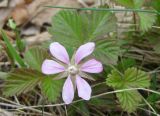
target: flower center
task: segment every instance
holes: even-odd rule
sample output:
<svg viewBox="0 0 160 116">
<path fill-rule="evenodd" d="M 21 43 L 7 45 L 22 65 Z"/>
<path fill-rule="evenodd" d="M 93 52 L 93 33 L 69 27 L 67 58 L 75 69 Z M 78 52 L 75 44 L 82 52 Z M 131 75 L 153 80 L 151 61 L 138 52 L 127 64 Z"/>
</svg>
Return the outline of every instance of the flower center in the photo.
<svg viewBox="0 0 160 116">
<path fill-rule="evenodd" d="M 68 67 L 68 72 L 72 75 L 74 75 L 78 73 L 78 68 L 75 66 L 72 65 Z"/>
</svg>

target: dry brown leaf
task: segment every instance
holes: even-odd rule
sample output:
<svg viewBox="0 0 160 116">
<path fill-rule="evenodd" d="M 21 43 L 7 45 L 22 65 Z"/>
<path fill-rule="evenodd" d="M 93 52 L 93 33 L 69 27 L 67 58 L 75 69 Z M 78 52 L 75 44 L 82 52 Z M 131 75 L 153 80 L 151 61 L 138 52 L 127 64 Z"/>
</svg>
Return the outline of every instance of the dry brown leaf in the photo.
<svg viewBox="0 0 160 116">
<path fill-rule="evenodd" d="M 18 26 L 26 22 L 29 18 L 29 14 L 26 7 L 24 6 L 20 6 L 16 7 L 12 12 L 11 15 L 14 20 Z"/>
<path fill-rule="evenodd" d="M 0 28 L 2 28 L 6 22 L 9 17 L 10 17 L 11 13 L 12 12 L 14 7 L 21 5 L 25 3 L 24 0 L 10 0 L 9 1 L 8 7 L 4 8 L 0 8 Z M 5 3 L 9 0 L 7 0 L 2 0 L 5 1 Z M 1 6 L 1 1 L 0 4 Z M 3 2 L 3 3 L 4 6 L 4 2 Z"/>
<path fill-rule="evenodd" d="M 0 3 L 0 7 L 7 7 L 8 3 L 8 0 L 1 0 Z"/>
<path fill-rule="evenodd" d="M 4 25 L 7 19 L 7 18 L 9 15 L 11 11 L 11 9 L 3 8 L 4 9 L 0 9 L 0 27 L 1 29 Z"/>
<path fill-rule="evenodd" d="M 41 26 L 45 23 L 49 23 L 51 22 L 51 18 L 56 12 L 60 10 L 60 9 L 45 8 L 44 6 L 50 5 L 53 6 L 71 6 L 78 7 L 79 5 L 77 1 L 78 0 L 37 0 L 33 1 L 30 5 L 27 6 L 28 10 L 29 13 L 32 18 L 31 20 L 32 22 L 33 23 L 39 26 Z"/>
<path fill-rule="evenodd" d="M 9 7 L 12 7 L 13 8 L 17 6 L 24 5 L 25 3 L 25 1 L 23 0 L 10 0 L 9 3 Z"/>
<path fill-rule="evenodd" d="M 36 44 L 40 44 L 45 41 L 50 39 L 51 37 L 51 35 L 47 32 L 43 32 L 43 33 L 35 35 L 36 36 L 33 36 L 25 38 L 26 42 L 29 46 Z"/>
</svg>

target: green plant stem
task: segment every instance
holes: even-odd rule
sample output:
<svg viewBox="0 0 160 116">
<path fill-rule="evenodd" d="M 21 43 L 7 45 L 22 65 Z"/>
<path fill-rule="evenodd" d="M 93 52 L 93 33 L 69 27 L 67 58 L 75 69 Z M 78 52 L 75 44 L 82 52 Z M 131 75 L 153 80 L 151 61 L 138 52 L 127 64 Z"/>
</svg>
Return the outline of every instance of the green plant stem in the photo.
<svg viewBox="0 0 160 116">
<path fill-rule="evenodd" d="M 156 14 L 160 15 L 160 12 L 159 12 L 155 10 L 151 10 L 137 9 L 122 9 L 108 8 L 79 8 L 71 7 L 57 6 L 45 6 L 43 7 L 52 8 L 56 8 L 65 9 L 80 10 L 84 10 L 99 11 L 105 11 L 120 12 L 142 12 Z"/>
</svg>

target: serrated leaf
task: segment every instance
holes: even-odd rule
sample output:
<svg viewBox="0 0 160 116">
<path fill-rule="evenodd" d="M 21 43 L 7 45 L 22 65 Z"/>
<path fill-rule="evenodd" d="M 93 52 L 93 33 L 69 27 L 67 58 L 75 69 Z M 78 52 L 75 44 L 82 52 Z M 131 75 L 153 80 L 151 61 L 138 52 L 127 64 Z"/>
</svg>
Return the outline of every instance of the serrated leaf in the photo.
<svg viewBox="0 0 160 116">
<path fill-rule="evenodd" d="M 109 74 L 107 80 L 106 78 L 107 85 L 111 86 L 112 87 L 117 90 L 122 89 L 136 88 L 140 88 L 149 87 L 150 85 L 150 80 L 148 74 L 146 72 L 136 69 L 138 68 L 131 67 L 133 68 L 129 68 L 123 73 L 125 74 L 119 74 L 121 73 L 116 70 L 112 70 L 111 74 Z M 132 91 L 125 91 L 120 93 L 116 93 L 117 96 L 123 109 L 129 112 L 133 112 L 137 107 L 139 103 L 141 100 L 141 95 L 137 92 L 139 91 L 136 90 Z"/>
<path fill-rule="evenodd" d="M 150 85 L 150 80 L 149 76 L 146 72 L 136 69 L 138 68 L 131 67 L 133 68 L 128 68 L 125 72 L 124 76 L 126 83 L 125 84 L 129 87 L 143 87 L 141 88 L 145 87 L 149 87 Z"/>
<path fill-rule="evenodd" d="M 30 68 L 35 69 L 41 72 L 41 66 L 43 62 L 49 55 L 47 52 L 47 50 L 39 47 L 32 47 L 34 48 L 30 48 L 26 53 L 25 51 L 24 59 L 29 66 Z"/>
<path fill-rule="evenodd" d="M 137 107 L 142 100 L 142 98 L 138 91 L 127 91 L 125 92 L 121 92 L 116 94 L 117 98 L 118 98 L 122 108 L 127 111 L 130 112 L 131 112 L 135 111 Z"/>
<path fill-rule="evenodd" d="M 49 28 L 50 35 L 51 33 L 54 37 L 54 41 L 57 41 L 65 45 L 78 46 L 84 41 L 83 34 L 82 24 L 82 20 L 79 14 L 75 11 L 65 10 L 63 10 L 59 12 L 53 17 L 52 22 L 52 26 L 53 27 Z"/>
<path fill-rule="evenodd" d="M 17 69 L 9 75 L 6 80 L 6 82 L 4 88 L 3 94 L 7 96 L 19 95 L 19 94 L 28 92 L 29 91 L 33 89 L 38 83 L 43 75 L 40 73 L 34 70 L 28 69 Z"/>
<path fill-rule="evenodd" d="M 88 17 L 88 28 L 87 26 L 88 33 L 86 33 L 86 37 L 90 40 L 96 39 L 99 38 L 104 38 L 103 36 L 107 35 L 109 32 L 113 32 L 115 31 L 117 26 L 116 23 L 117 19 L 116 19 L 115 15 L 110 12 L 102 11 L 96 11 L 92 12 L 93 13 L 87 15 Z"/>
<path fill-rule="evenodd" d="M 150 80 L 148 74 L 145 72 L 137 69 L 137 68 L 131 67 L 133 68 L 128 68 L 125 72 L 123 76 L 119 74 L 120 73 L 115 70 L 112 70 L 111 74 L 108 75 L 107 82 L 108 85 L 113 87 L 116 88 L 120 89 L 121 88 L 128 88 L 143 87 L 149 87 L 150 83 Z"/>
<path fill-rule="evenodd" d="M 45 78 L 41 83 L 41 88 L 43 93 L 48 99 L 48 100 L 53 102 L 57 100 L 57 98 L 62 94 L 60 94 L 62 90 L 63 82 L 65 81 L 61 80 L 53 80 L 53 79 L 49 77 L 45 77 Z"/>
<path fill-rule="evenodd" d="M 100 40 L 97 42 L 96 43 L 96 48 L 93 55 L 99 60 L 103 63 L 107 65 L 110 64 L 116 64 L 117 60 L 118 60 L 118 56 L 121 52 L 120 53 L 121 48 L 120 50 L 120 44 L 119 46 L 116 40 L 108 39 L 104 39 L 106 40 Z"/>
<path fill-rule="evenodd" d="M 93 39 L 104 38 L 103 36 L 115 30 L 116 26 L 116 17 L 111 12 L 99 11 L 95 11 L 90 14 L 86 14 L 86 13 L 81 14 L 75 11 L 66 10 L 62 10 L 53 17 L 52 26 L 53 27 L 49 28 L 49 32 L 53 35 L 54 39 L 53 40 L 61 43 L 65 46 L 70 46 L 74 48 L 76 48 L 80 46 L 82 44 L 89 41 L 93 41 Z"/>
<path fill-rule="evenodd" d="M 123 88 L 124 84 L 123 85 L 123 80 L 124 82 L 123 77 L 119 74 L 120 73 L 115 70 L 112 70 L 110 75 L 109 73 L 107 80 L 105 81 L 107 81 L 107 85 L 108 85 L 114 88 L 118 89 L 119 88 Z"/>
<path fill-rule="evenodd" d="M 155 14 L 147 13 L 137 12 L 139 13 L 137 13 L 139 17 L 139 21 L 140 29 L 143 31 L 148 31 L 148 29 L 152 27 L 152 26 L 155 22 L 157 17 L 156 16 Z"/>
</svg>

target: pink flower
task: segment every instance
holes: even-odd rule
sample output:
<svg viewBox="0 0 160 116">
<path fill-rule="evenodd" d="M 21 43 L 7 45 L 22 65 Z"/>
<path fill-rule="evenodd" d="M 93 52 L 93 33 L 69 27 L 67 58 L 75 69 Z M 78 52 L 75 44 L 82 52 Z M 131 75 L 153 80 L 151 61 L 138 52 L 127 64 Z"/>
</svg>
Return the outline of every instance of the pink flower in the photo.
<svg viewBox="0 0 160 116">
<path fill-rule="evenodd" d="M 89 100 L 91 96 L 91 86 L 82 78 L 92 79 L 92 80 L 94 79 L 87 74 L 88 73 L 100 73 L 103 69 L 102 63 L 94 59 L 91 59 L 85 62 L 81 60 L 88 56 L 94 51 L 95 45 L 93 42 L 90 42 L 80 46 L 76 52 L 73 56 L 70 62 L 69 57 L 69 56 L 66 50 L 62 45 L 57 42 L 53 42 L 50 46 L 50 51 L 53 56 L 54 56 L 55 60 L 49 60 L 47 59 L 43 62 L 42 67 L 42 72 L 45 74 L 55 74 L 59 73 L 59 75 L 53 79 L 58 79 L 62 78 L 67 77 L 63 87 L 62 96 L 63 99 L 66 104 L 70 104 L 73 100 L 74 96 L 74 93 L 77 87 L 78 92 L 78 96 L 84 99 L 85 100 Z"/>
</svg>

